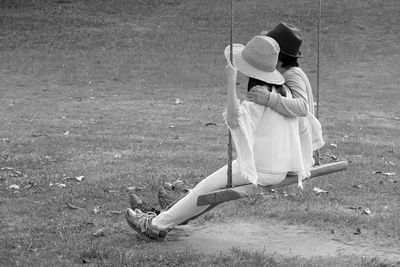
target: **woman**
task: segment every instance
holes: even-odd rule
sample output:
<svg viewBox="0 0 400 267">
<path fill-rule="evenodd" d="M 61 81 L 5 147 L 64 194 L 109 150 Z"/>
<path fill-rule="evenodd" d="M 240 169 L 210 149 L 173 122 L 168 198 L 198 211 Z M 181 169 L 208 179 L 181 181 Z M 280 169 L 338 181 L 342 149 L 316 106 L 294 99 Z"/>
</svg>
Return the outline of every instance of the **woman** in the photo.
<svg viewBox="0 0 400 267">
<path fill-rule="evenodd" d="M 290 90 L 284 84 L 284 78 L 276 69 L 279 51 L 279 45 L 273 38 L 265 36 L 255 36 L 245 46 L 238 44 L 233 45 L 234 66 L 228 62 L 226 73 L 228 81 L 227 109 L 224 115 L 231 132 L 238 158 L 232 162 L 232 181 L 235 186 L 251 183 L 263 186 L 278 184 L 285 178 L 288 172 L 293 172 L 297 174 L 300 180 L 306 177 L 302 156 L 300 143 L 298 118 L 285 116 L 276 112 L 269 107 L 245 100 L 241 104 L 237 98 L 236 83 L 237 69 L 250 78 L 248 83 L 261 84 L 273 92 L 292 97 Z M 148 240 L 159 240 L 165 237 L 169 229 L 212 208 L 208 205 L 197 206 L 197 196 L 226 187 L 227 166 L 224 166 L 203 180 L 191 190 L 189 194 L 182 198 L 169 209 L 157 215 L 151 212 L 145 213 L 138 209 L 128 209 L 126 213 L 126 219 L 130 227 Z M 225 58 L 229 58 L 229 46 L 225 50 Z"/>
</svg>

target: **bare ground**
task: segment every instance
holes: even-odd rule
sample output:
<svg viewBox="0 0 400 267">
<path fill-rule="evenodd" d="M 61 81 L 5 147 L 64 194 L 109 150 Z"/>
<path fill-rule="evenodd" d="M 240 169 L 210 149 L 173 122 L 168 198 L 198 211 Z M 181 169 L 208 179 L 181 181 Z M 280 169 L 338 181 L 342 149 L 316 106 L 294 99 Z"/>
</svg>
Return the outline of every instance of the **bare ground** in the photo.
<svg viewBox="0 0 400 267">
<path fill-rule="evenodd" d="M 210 224 L 212 223 L 202 224 L 198 223 L 179 227 L 170 232 L 167 238 L 167 241 L 160 244 L 177 250 L 193 249 L 206 254 L 222 254 L 227 253 L 234 248 L 251 251 L 258 251 L 270 254 L 289 256 L 298 256 L 306 258 L 322 256 L 323 257 L 335 257 L 343 255 L 355 255 L 366 258 L 377 258 L 384 262 L 392 263 L 400 265 L 400 249 L 398 245 L 389 243 L 386 241 L 368 240 L 370 239 L 358 235 L 350 236 L 339 236 L 333 233 L 328 233 L 304 225 L 284 224 L 278 223 L 272 220 L 267 220 L 251 222 L 241 220 L 227 223 Z"/>
</svg>

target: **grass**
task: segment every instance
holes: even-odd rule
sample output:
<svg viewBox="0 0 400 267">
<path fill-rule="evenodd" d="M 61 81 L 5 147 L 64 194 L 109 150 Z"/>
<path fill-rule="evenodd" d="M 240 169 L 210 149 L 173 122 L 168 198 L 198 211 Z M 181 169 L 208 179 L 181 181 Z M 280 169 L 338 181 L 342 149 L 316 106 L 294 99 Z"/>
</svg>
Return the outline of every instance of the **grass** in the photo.
<svg viewBox="0 0 400 267">
<path fill-rule="evenodd" d="M 0 172 L 1 231 L 0 240 L 0 265 L 71 266 L 85 263 L 103 265 L 187 265 L 191 264 L 209 266 L 240 266 L 247 265 L 294 266 L 377 266 L 380 262 L 356 257 L 326 259 L 276 258 L 272 255 L 237 250 L 228 255 L 202 255 L 195 251 L 175 252 L 145 247 L 133 238 L 119 213 L 127 206 L 126 186 L 143 187 L 142 195 L 155 205 L 154 193 L 158 184 L 182 178 L 189 187 L 226 163 L 226 133 L 221 114 L 225 98 L 222 50 L 228 42 L 229 14 L 228 1 L 100 1 L 14 1 L 0 10 L 0 59 L 2 63 L 0 74 L 2 83 L 0 105 L 0 168 L 10 167 L 22 174 L 4 168 Z M 256 206 L 247 200 L 227 203 L 211 212 L 211 216 L 199 220 L 216 222 L 249 216 L 253 218 L 269 217 L 287 223 L 297 223 L 315 226 L 326 231 L 334 230 L 337 234 L 352 236 L 355 228 L 360 227 L 364 234 L 358 238 L 400 244 L 399 175 L 400 171 L 399 124 L 394 118 L 400 116 L 398 81 L 399 37 L 395 33 L 400 5 L 394 0 L 380 1 L 367 0 L 363 1 L 323 1 L 321 56 L 321 120 L 327 145 L 321 152 L 324 161 L 329 162 L 332 155 L 352 162 L 349 170 L 307 182 L 305 191 L 301 195 L 295 188 L 284 188 L 293 195 L 285 198 L 281 191 L 267 201 L 257 197 Z M 283 20 L 297 24 L 304 33 L 302 66 L 309 74 L 315 89 L 316 79 L 316 3 L 309 1 L 236 1 L 234 40 L 243 44 L 253 35 Z M 314 186 L 328 190 L 330 194 L 317 197 L 311 192 Z M 371 216 L 362 215 L 361 210 L 349 210 L 348 205 L 372 209 Z M 372 173 L 377 170 L 397 173 L 390 177 Z M 85 179 L 81 182 L 64 179 L 82 175 Z M 20 185 L 20 190 L 9 189 L 12 184 Z M 102 211 L 94 214 L 93 209 L 99 205 Z M 179 106 L 175 104 L 176 97 L 183 101 Z M 362 189 L 354 188 L 353 184 L 363 184 Z M 338 149 L 330 147 L 330 143 L 338 144 Z M 65 183 L 66 187 L 58 187 L 55 183 Z M 93 236 L 99 230 L 104 232 L 99 236 Z M 213 121 L 217 126 L 204 126 Z M 80 209 L 71 209 L 68 203 Z"/>
</svg>

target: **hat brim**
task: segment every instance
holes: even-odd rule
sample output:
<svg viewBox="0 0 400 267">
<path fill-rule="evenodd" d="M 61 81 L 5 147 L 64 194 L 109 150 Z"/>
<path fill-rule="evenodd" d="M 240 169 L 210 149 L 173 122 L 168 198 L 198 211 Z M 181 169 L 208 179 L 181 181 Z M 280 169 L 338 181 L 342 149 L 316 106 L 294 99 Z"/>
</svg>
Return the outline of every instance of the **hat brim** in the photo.
<svg viewBox="0 0 400 267">
<path fill-rule="evenodd" d="M 280 72 L 275 69 L 273 72 L 266 72 L 258 69 L 252 66 L 244 60 L 241 54 L 245 46 L 241 44 L 233 44 L 232 48 L 233 56 L 233 60 L 237 70 L 246 75 L 253 78 L 272 84 L 281 85 L 285 82 L 284 78 Z M 228 45 L 224 51 L 225 58 L 229 61 L 230 59 L 230 46 Z"/>
<path fill-rule="evenodd" d="M 299 50 L 298 53 L 296 55 L 288 53 L 285 53 L 287 52 L 281 50 L 280 53 L 284 54 L 285 55 L 293 57 L 300 58 L 303 56 L 301 52 Z M 268 32 L 269 31 L 262 31 L 261 30 L 260 35 L 265 36 L 267 36 Z"/>
</svg>

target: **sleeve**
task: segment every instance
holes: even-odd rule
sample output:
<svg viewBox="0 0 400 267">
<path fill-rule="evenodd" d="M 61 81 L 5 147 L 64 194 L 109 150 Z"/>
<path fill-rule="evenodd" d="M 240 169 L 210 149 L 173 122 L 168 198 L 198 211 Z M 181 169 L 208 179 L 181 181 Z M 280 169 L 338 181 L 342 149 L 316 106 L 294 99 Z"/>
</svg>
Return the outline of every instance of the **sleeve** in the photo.
<svg viewBox="0 0 400 267">
<path fill-rule="evenodd" d="M 231 129 L 235 129 L 239 127 L 240 104 L 237 96 L 236 87 L 235 81 L 228 81 L 227 89 L 227 107 L 225 115 L 225 118 L 227 126 Z"/>
<path fill-rule="evenodd" d="M 239 169 L 242 175 L 253 184 L 257 184 L 258 177 L 254 157 L 254 133 L 257 125 L 261 118 L 266 107 L 246 100 L 240 103 L 237 97 L 236 89 L 236 85 L 228 83 L 228 94 L 227 109 L 223 114 L 227 125 L 230 130 L 237 155 L 236 162 L 238 163 Z"/>
<path fill-rule="evenodd" d="M 291 117 L 306 117 L 309 110 L 306 84 L 299 74 L 295 72 L 291 72 L 285 75 L 285 85 L 292 91 L 293 98 L 283 97 L 280 94 L 273 92 L 270 95 L 269 101 L 267 105 L 269 106 L 277 112 L 283 115 Z"/>
</svg>

